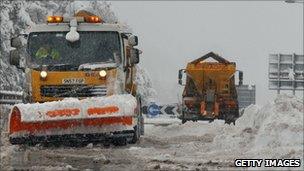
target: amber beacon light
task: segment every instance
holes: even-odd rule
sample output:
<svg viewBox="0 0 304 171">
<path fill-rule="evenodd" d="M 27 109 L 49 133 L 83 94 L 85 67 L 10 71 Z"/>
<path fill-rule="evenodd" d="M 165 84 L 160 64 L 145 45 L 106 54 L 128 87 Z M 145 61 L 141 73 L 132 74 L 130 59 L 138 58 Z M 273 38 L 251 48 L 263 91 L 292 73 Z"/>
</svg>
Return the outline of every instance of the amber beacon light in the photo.
<svg viewBox="0 0 304 171">
<path fill-rule="evenodd" d="M 59 23 L 63 22 L 63 17 L 61 16 L 48 16 L 47 18 L 47 22 L 50 23 Z"/>
</svg>

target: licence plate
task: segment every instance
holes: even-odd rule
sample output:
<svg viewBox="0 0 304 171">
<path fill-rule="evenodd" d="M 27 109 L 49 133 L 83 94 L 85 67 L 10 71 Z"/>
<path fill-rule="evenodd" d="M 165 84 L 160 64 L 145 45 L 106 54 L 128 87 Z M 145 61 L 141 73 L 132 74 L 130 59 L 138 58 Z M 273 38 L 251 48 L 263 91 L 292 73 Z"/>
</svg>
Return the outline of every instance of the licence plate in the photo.
<svg viewBox="0 0 304 171">
<path fill-rule="evenodd" d="M 62 84 L 85 84 L 85 79 L 83 78 L 70 78 L 66 79 L 62 79 Z"/>
</svg>

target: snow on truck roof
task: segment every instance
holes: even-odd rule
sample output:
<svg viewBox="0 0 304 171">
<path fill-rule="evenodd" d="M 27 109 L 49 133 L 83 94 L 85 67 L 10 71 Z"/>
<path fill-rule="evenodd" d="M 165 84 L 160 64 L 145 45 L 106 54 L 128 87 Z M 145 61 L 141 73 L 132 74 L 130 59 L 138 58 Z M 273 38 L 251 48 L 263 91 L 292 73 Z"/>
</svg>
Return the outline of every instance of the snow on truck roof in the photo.
<svg viewBox="0 0 304 171">
<path fill-rule="evenodd" d="M 104 23 L 104 22 L 101 17 L 98 16 L 86 10 L 79 10 L 73 17 L 53 16 L 48 16 L 47 19 L 47 23 L 45 24 L 40 24 L 36 25 L 29 29 L 29 32 L 44 32 L 69 31 L 73 30 L 78 31 L 114 31 L 127 33 L 126 28 L 119 24 L 114 24 Z"/>
<path fill-rule="evenodd" d="M 78 31 L 110 31 L 125 32 L 125 28 L 123 27 L 119 24 L 115 24 L 99 23 L 78 23 L 77 30 Z M 68 31 L 70 30 L 69 23 L 53 23 L 49 24 L 39 24 L 32 27 L 29 31 L 30 33 L 33 32 L 57 32 L 55 31 L 62 32 Z"/>
</svg>

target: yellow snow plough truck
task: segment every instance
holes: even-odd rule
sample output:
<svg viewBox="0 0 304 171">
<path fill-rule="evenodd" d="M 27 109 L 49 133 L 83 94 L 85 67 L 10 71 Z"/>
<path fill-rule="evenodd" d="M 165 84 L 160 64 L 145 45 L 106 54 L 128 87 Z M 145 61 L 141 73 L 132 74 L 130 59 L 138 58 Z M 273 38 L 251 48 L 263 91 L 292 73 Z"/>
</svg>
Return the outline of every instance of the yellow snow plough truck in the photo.
<svg viewBox="0 0 304 171">
<path fill-rule="evenodd" d="M 9 117 L 9 139 L 12 144 L 35 144 L 39 143 L 80 144 L 99 142 L 103 142 L 107 144 L 123 145 L 127 143 L 135 143 L 143 133 L 143 119 L 141 109 L 141 99 L 136 90 L 136 84 L 135 80 L 136 70 L 135 66 L 139 63 L 140 50 L 134 48 L 138 43 L 138 37 L 131 34 L 118 24 L 105 24 L 100 17 L 86 11 L 80 11 L 72 17 L 48 16 L 46 24 L 37 25 L 31 28 L 25 39 L 21 36 L 11 39 L 11 46 L 15 48 L 10 52 L 10 63 L 25 71 L 26 84 L 24 88 L 24 103 L 14 105 Z M 21 55 L 22 48 L 26 44 L 26 55 Z"/>
<path fill-rule="evenodd" d="M 211 52 L 187 64 L 186 69 L 179 70 L 179 84 L 184 85 L 185 87 L 182 96 L 181 114 L 179 117 L 182 121 L 184 123 L 189 120 L 195 121 L 200 120 L 207 120 L 212 121 L 215 119 L 224 119 L 226 124 L 235 123 L 235 121 L 239 116 L 239 112 L 236 87 L 234 75 L 236 71 L 236 66 L 234 62 L 230 62 L 218 55 L 212 52 Z M 242 84 L 242 72 L 239 70 L 239 80 Z M 185 85 L 183 82 L 183 74 L 186 73 Z M 212 58 L 214 61 L 207 61 L 208 58 Z"/>
</svg>

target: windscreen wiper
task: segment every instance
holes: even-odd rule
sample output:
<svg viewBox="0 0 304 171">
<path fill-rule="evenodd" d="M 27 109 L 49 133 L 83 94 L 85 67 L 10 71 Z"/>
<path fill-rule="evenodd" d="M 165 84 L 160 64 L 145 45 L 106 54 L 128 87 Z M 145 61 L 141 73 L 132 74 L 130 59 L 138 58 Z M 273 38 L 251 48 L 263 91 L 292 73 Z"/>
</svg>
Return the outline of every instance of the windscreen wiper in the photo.
<svg viewBox="0 0 304 171">
<path fill-rule="evenodd" d="M 74 71 L 78 70 L 78 65 L 72 64 L 55 64 L 51 65 L 47 65 L 47 69 L 50 71 Z"/>
</svg>

